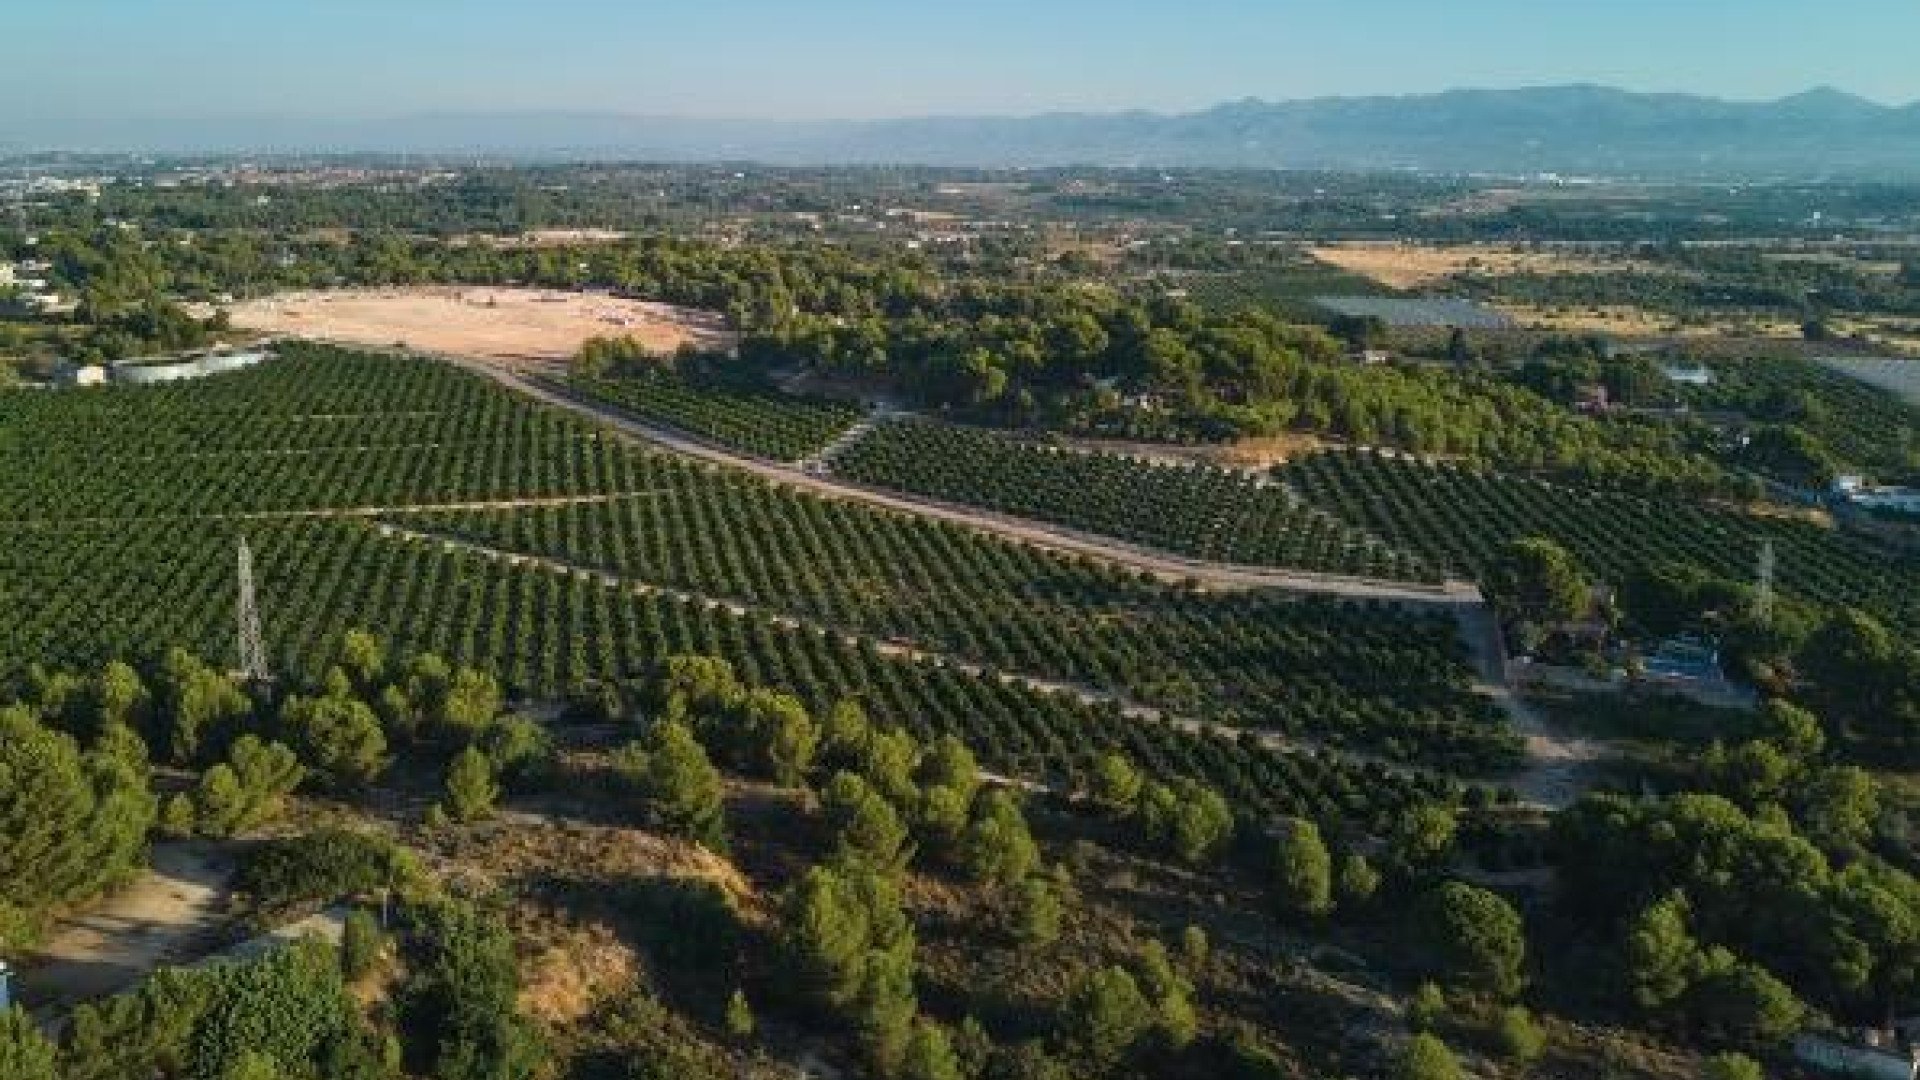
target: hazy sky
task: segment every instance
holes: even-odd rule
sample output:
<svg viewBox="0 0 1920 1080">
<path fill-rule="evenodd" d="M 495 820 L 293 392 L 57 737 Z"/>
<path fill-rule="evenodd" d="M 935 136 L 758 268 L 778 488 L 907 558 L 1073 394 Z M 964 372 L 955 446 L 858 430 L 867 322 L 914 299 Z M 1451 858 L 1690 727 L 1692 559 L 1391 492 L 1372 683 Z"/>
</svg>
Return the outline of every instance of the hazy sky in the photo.
<svg viewBox="0 0 1920 1080">
<path fill-rule="evenodd" d="M 1773 97 L 1827 83 L 1891 103 L 1920 99 L 1920 0 L 968 0 L 107 0 L 0 0 L 0 117 L 48 119 L 273 116 L 352 118 L 431 112 L 559 109 L 694 116 L 857 117 L 1120 108 L 1187 109 L 1243 97 L 1279 98 L 1586 82 L 1747 98 Z"/>
</svg>

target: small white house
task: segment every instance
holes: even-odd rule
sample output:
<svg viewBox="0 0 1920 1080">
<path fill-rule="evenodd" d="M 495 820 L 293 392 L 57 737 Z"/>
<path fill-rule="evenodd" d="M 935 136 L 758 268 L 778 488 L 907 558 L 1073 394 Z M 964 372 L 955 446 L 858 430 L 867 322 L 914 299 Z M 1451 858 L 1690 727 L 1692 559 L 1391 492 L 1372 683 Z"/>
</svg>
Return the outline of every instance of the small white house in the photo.
<svg viewBox="0 0 1920 1080">
<path fill-rule="evenodd" d="M 97 364 L 71 365 L 59 371 L 56 377 L 59 383 L 77 387 L 87 387 L 104 385 L 108 380 L 108 372 L 104 366 Z"/>
<path fill-rule="evenodd" d="M 1704 387 L 1712 384 L 1714 380 L 1712 370 L 1703 366 L 1662 365 L 1661 370 L 1667 379 L 1678 384 Z"/>
</svg>

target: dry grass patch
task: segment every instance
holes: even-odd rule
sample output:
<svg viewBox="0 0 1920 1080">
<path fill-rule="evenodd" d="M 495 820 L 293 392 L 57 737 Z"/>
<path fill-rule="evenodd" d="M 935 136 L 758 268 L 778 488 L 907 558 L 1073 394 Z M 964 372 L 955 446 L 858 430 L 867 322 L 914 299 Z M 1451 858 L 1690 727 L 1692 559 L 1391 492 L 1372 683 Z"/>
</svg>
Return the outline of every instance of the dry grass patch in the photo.
<svg viewBox="0 0 1920 1080">
<path fill-rule="evenodd" d="M 753 884 L 730 861 L 690 842 L 634 828 L 574 822 L 556 823 L 527 814 L 507 812 L 491 822 L 450 831 L 439 838 L 435 853 L 453 869 L 481 884 L 497 886 L 511 880 L 542 876 L 571 877 L 586 873 L 604 879 L 669 878 L 713 883 L 742 911 L 759 909 L 762 900 Z"/>
<path fill-rule="evenodd" d="M 1308 253 L 1321 262 L 1376 281 L 1393 289 L 1417 290 L 1440 285 L 1461 274 L 1474 273 L 1488 276 L 1586 274 L 1631 271 L 1650 273 L 1661 272 L 1659 268 L 1627 258 L 1612 258 L 1578 253 L 1530 250 L 1504 245 L 1438 245 L 1386 241 L 1331 244 L 1310 249 Z"/>
<path fill-rule="evenodd" d="M 522 986 L 518 1001 L 523 1012 L 554 1027 L 568 1027 L 586 1018 L 612 994 L 635 986 L 640 966 L 633 949 L 621 941 L 612 928 L 598 922 L 558 928 L 530 958 L 521 962 Z"/>
<path fill-rule="evenodd" d="M 1603 305 L 1588 307 L 1547 307 L 1497 301 L 1494 306 L 1510 315 L 1526 328 L 1563 333 L 1594 333 L 1633 337 L 1651 336 L 1697 338 L 1734 336 L 1775 339 L 1801 339 L 1802 330 L 1799 324 L 1787 320 L 1742 318 L 1687 322 L 1678 321 L 1672 315 L 1627 305 Z"/>
</svg>

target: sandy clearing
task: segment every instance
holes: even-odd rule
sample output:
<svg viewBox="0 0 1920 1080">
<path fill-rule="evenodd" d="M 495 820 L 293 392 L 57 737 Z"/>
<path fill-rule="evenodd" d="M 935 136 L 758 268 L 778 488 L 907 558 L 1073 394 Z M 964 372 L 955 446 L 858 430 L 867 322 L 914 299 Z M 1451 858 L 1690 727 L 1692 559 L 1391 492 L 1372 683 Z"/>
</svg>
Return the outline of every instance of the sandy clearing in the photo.
<svg viewBox="0 0 1920 1080">
<path fill-rule="evenodd" d="M 234 327 L 269 334 L 285 334 L 357 345 L 388 346 L 402 343 L 414 349 L 554 364 L 570 358 L 587 339 L 598 336 L 632 336 L 654 351 L 669 352 L 685 344 L 718 348 L 730 347 L 733 339 L 715 314 L 599 294 L 538 289 L 434 286 L 297 292 L 238 303 L 228 310 Z"/>
<path fill-rule="evenodd" d="M 130 986 L 159 965 L 193 960 L 220 925 L 234 867 L 216 847 L 202 843 L 164 843 L 153 846 L 151 866 L 126 888 L 56 923 L 43 946 L 21 966 L 21 997 L 30 1008 L 59 1007 L 109 994 Z"/>
</svg>

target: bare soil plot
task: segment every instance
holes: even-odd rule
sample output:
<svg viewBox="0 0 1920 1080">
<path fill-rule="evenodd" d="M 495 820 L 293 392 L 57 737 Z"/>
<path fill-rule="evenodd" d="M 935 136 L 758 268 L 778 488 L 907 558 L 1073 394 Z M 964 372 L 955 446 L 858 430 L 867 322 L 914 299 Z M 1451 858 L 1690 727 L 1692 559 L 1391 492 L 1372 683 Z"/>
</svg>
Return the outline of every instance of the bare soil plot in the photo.
<svg viewBox="0 0 1920 1080">
<path fill-rule="evenodd" d="M 233 325 L 241 329 L 377 347 L 400 345 L 423 351 L 550 364 L 568 360 L 588 338 L 632 336 L 653 351 L 669 352 L 688 344 L 711 348 L 729 348 L 733 340 L 716 314 L 599 294 L 525 288 L 437 287 L 358 289 L 290 293 L 235 304 L 229 312 Z"/>
<path fill-rule="evenodd" d="M 1326 440 L 1312 434 L 1288 432 L 1276 435 L 1247 437 L 1228 443 L 1187 445 L 1137 442 L 1125 440 L 1082 436 L 1060 438 L 1064 445 L 1177 464 L 1264 470 L 1300 454 L 1309 453 L 1328 444 Z"/>
</svg>

